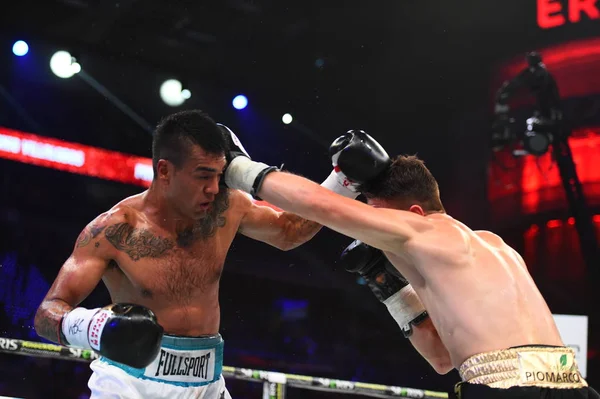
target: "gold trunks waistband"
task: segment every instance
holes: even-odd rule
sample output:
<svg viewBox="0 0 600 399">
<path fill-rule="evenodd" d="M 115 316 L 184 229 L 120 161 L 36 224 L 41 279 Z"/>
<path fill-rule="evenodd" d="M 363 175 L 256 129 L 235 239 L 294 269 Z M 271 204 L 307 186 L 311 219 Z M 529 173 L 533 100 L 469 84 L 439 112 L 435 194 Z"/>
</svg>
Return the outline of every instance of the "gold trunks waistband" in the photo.
<svg viewBox="0 0 600 399">
<path fill-rule="evenodd" d="M 574 389 L 587 387 L 587 383 L 580 374 L 575 358 L 575 352 L 569 347 L 548 347 L 524 346 L 484 353 L 475 355 L 467 359 L 459 368 L 459 372 L 463 381 L 474 384 L 483 384 L 495 388 L 509 388 L 515 386 L 530 386 L 565 389 Z"/>
</svg>

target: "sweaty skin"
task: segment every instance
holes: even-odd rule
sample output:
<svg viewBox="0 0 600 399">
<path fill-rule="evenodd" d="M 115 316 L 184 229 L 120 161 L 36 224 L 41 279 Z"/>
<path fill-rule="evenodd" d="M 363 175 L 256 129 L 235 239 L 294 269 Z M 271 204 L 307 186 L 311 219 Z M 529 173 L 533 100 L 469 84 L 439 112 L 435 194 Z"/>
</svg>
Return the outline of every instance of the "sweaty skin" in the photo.
<svg viewBox="0 0 600 399">
<path fill-rule="evenodd" d="M 427 232 L 415 235 L 397 251 L 384 251 L 388 258 L 401 273 L 408 277 L 428 312 L 442 341 L 448 350 L 454 367 L 458 368 L 468 357 L 479 353 L 521 345 L 538 344 L 562 346 L 563 344 L 551 313 L 530 275 L 520 255 L 496 235 L 487 231 L 473 231 L 448 215 L 436 214 L 426 217 L 432 227 Z"/>
<path fill-rule="evenodd" d="M 443 345 L 434 346 L 436 337 L 432 335 L 426 347 L 416 348 L 434 357 L 435 350 L 442 359 L 446 348 L 452 364 L 456 369 L 469 357 L 479 353 L 523 345 L 549 345 L 564 346 L 550 310 L 531 277 L 520 255 L 495 234 L 485 231 L 474 231 L 446 214 L 433 214 L 425 216 L 422 211 L 407 211 L 391 209 L 392 204 L 374 200 L 369 205 L 337 195 L 304 178 L 287 173 L 270 173 L 264 180 L 259 195 L 268 202 L 384 251 L 389 260 L 412 285 L 426 308 Z"/>
<path fill-rule="evenodd" d="M 322 228 L 319 224 L 253 201 L 241 191 L 219 188 L 219 181 L 226 159 L 207 154 L 198 147 L 180 173 L 177 184 L 172 180 L 162 188 L 156 187 L 124 200 L 91 222 L 81 233 L 70 256 L 64 264 L 36 314 L 35 325 L 37 334 L 54 342 L 60 341 L 59 329 L 62 316 L 86 298 L 102 279 L 108 289 L 112 302 L 129 302 L 145 306 L 152 310 L 167 334 L 187 336 L 212 335 L 219 332 L 220 314 L 218 295 L 220 278 L 227 253 L 237 232 L 284 250 L 292 249 L 311 239 Z M 167 195 L 174 195 L 179 206 L 165 205 Z M 191 217 L 182 217 L 184 208 Z"/>
</svg>

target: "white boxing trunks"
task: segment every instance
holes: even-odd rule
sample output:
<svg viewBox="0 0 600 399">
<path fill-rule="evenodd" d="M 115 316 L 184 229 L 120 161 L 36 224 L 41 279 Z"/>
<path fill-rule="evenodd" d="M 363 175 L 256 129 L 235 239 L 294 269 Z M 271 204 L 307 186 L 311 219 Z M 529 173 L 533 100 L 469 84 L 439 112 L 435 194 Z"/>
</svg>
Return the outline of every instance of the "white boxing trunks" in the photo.
<svg viewBox="0 0 600 399">
<path fill-rule="evenodd" d="M 102 357 L 92 362 L 91 367 L 93 373 L 88 383 L 91 393 L 91 399 L 152 399 L 156 398 L 183 399 L 232 399 L 225 386 L 225 381 L 221 374 L 222 369 L 224 340 L 218 334 L 213 336 L 199 337 L 184 337 L 165 335 L 162 340 L 160 352 L 154 361 L 147 368 L 139 369 L 118 363 Z"/>
</svg>

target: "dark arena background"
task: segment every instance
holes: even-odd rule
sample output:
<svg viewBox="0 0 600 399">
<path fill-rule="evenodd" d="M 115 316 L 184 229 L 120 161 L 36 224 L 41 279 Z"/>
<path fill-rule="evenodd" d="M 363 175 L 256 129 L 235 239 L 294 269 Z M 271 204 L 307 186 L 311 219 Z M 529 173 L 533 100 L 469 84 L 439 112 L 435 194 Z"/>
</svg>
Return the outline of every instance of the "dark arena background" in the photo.
<svg viewBox="0 0 600 399">
<path fill-rule="evenodd" d="M 328 144 L 349 129 L 362 129 L 374 136 L 390 153 L 418 154 L 437 178 L 447 212 L 472 228 L 495 231 L 523 256 L 535 281 L 554 314 L 566 344 L 573 347 L 590 386 L 600 387 L 600 312 L 597 306 L 600 278 L 597 248 L 600 224 L 600 2 L 587 0 L 409 1 L 220 0 L 216 1 L 103 0 L 4 0 L 0 14 L 0 396 L 19 398 L 88 398 L 89 352 L 72 353 L 50 344 L 33 330 L 34 314 L 85 224 L 123 198 L 143 191 L 152 179 L 151 142 L 153 128 L 164 116 L 183 109 L 202 109 L 235 131 L 252 157 L 320 182 L 331 172 Z M 397 324 L 360 278 L 338 266 L 340 252 L 353 240 L 324 228 L 313 240 L 287 253 L 238 235 L 228 255 L 221 281 L 221 333 L 225 340 L 226 381 L 233 398 L 340 398 L 355 392 L 361 397 L 444 397 L 460 379 L 456 370 L 439 376 L 401 335 Z M 526 69 L 535 51 L 557 84 L 562 118 L 558 124 L 531 121 L 547 95 L 537 82 L 513 80 Z M 81 306 L 98 308 L 111 302 L 106 289 L 100 284 Z M 505 80 L 513 84 L 497 96 Z"/>
</svg>

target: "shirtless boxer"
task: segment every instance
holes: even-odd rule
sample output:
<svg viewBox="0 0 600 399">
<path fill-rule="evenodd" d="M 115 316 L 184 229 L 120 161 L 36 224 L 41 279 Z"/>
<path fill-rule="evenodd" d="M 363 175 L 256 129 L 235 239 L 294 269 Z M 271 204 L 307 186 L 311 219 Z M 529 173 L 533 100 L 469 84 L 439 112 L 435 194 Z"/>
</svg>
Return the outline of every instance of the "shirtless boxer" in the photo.
<svg viewBox="0 0 600 399">
<path fill-rule="evenodd" d="M 91 364 L 93 372 L 89 384 L 93 398 L 229 398 L 221 373 L 223 341 L 219 334 L 220 312 L 218 298 L 220 277 L 228 250 L 237 232 L 284 250 L 292 249 L 311 239 L 321 229 L 320 225 L 287 212 L 279 212 L 268 206 L 261 206 L 244 193 L 218 186 L 227 160 L 239 154 L 247 155 L 232 132 L 200 111 L 184 111 L 165 118 L 157 127 L 153 141 L 154 180 L 147 191 L 125 199 L 93 220 L 81 233 L 73 250 L 39 308 L 35 318 L 35 329 L 41 337 L 66 345 L 95 349 L 103 356 Z M 101 309 L 85 309 L 78 306 L 101 281 L 107 286 L 113 304 Z M 332 189 L 341 185 L 333 171 L 323 185 Z"/>
<path fill-rule="evenodd" d="M 315 221 L 340 233 L 359 240 L 345 250 L 345 264 L 357 262 L 353 269 L 377 280 L 370 269 L 385 267 L 374 251 L 381 251 L 400 275 L 405 276 L 407 283 L 395 283 L 395 287 L 372 287 L 416 348 L 441 373 L 455 367 L 463 378 L 455 390 L 461 398 L 600 398 L 580 375 L 572 349 L 564 346 L 549 308 L 534 283 L 521 256 L 496 235 L 486 231 L 474 231 L 445 213 L 440 198 L 437 182 L 421 161 L 415 157 L 399 156 L 392 161 L 378 143 L 362 131 L 352 131 L 334 141 L 330 150 L 334 166 L 350 190 L 365 194 L 369 205 L 336 194 L 302 177 L 276 171 L 264 164 L 237 156 L 230 164 L 224 176 L 228 186 L 248 191 L 252 188 L 263 199 L 276 206 Z M 384 279 L 394 273 L 389 271 L 379 276 Z"/>
</svg>

